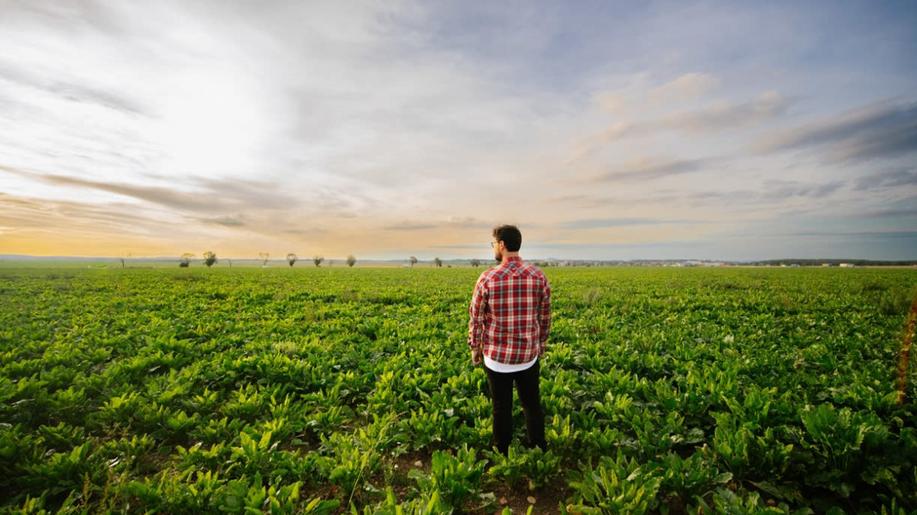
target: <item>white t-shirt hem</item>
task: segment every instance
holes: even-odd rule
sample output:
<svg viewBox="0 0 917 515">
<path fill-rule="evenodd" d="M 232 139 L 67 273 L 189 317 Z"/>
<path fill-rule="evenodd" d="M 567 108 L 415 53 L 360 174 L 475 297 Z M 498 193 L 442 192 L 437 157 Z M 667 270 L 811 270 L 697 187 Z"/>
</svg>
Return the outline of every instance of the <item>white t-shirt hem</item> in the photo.
<svg viewBox="0 0 917 515">
<path fill-rule="evenodd" d="M 506 364 L 495 361 L 485 355 L 483 359 L 484 361 L 484 365 L 489 369 L 496 372 L 505 373 L 518 372 L 529 368 L 534 365 L 537 360 L 537 356 L 528 362 L 519 364 Z"/>
</svg>

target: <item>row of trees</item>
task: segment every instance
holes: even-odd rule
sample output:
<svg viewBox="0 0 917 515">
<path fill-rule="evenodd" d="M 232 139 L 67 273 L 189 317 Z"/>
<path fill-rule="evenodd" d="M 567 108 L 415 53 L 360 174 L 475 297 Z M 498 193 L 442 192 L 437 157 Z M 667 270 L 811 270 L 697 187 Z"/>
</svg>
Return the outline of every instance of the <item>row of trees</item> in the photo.
<svg viewBox="0 0 917 515">
<path fill-rule="evenodd" d="M 287 263 L 288 261 L 290 268 L 296 263 L 298 259 L 297 255 L 293 253 L 289 253 L 286 257 Z M 317 255 L 313 256 L 312 260 L 315 266 L 319 267 L 324 260 L 324 256 Z M 349 255 L 345 261 L 349 267 L 353 267 L 357 260 L 353 255 Z M 268 262 L 265 260 L 265 264 Z"/>
<path fill-rule="evenodd" d="M 207 251 L 202 254 L 203 262 L 208 268 L 217 263 L 218 259 L 215 253 L 211 251 Z M 179 266 L 183 268 L 189 267 L 194 254 L 190 253 L 181 254 Z M 299 260 L 298 256 L 294 253 L 287 253 L 286 260 L 291 268 Z M 324 256 L 316 255 L 311 258 L 316 267 L 320 267 L 325 260 Z M 262 266 L 267 266 L 270 256 L 268 252 L 260 252 L 259 257 L 262 261 Z M 353 267 L 357 260 L 352 254 L 346 257 L 346 263 L 349 267 Z M 443 261 L 438 257 L 434 257 L 433 261 L 434 267 L 442 267 Z M 418 263 L 418 258 L 414 256 L 409 256 L 409 262 L 412 268 Z M 481 265 L 480 259 L 473 259 L 469 261 L 473 267 L 477 267 Z M 230 269 L 232 266 L 232 260 L 227 259 Z"/>
<path fill-rule="evenodd" d="M 443 261 L 438 257 L 434 257 L 433 262 L 434 266 L 438 267 L 442 267 Z M 471 266 L 475 267 L 479 267 L 481 265 L 481 261 L 478 259 L 471 259 L 470 262 Z M 418 259 L 414 256 L 410 256 L 409 261 L 411 267 L 418 263 Z"/>
<path fill-rule="evenodd" d="M 209 269 L 213 264 L 217 263 L 218 259 L 215 253 L 211 251 L 207 251 L 202 254 L 203 262 Z M 189 267 L 194 254 L 190 253 L 185 253 L 181 255 L 180 260 L 179 266 L 185 268 Z M 229 263 L 231 268 L 231 260 L 227 260 Z"/>
<path fill-rule="evenodd" d="M 218 259 L 215 253 L 211 251 L 207 251 L 202 254 L 203 262 L 208 268 L 217 263 Z M 188 268 L 195 254 L 189 253 L 185 253 L 180 256 L 179 266 L 183 268 Z M 290 252 L 285 258 L 291 268 L 299 260 L 296 254 Z M 262 261 L 263 266 L 267 265 L 271 254 L 264 252 L 260 252 L 259 257 Z M 316 254 L 312 259 L 315 266 L 318 267 L 324 262 L 324 257 Z M 357 261 L 354 255 L 350 255 L 346 258 L 346 262 L 349 267 L 353 267 Z M 227 259 L 230 269 L 232 265 L 232 261 Z"/>
<path fill-rule="evenodd" d="M 433 261 L 434 266 L 438 267 L 442 267 L 443 262 L 442 261 L 439 257 L 435 257 Z M 410 264 L 412 268 L 418 263 L 418 258 L 414 256 L 410 256 L 409 261 Z"/>
</svg>

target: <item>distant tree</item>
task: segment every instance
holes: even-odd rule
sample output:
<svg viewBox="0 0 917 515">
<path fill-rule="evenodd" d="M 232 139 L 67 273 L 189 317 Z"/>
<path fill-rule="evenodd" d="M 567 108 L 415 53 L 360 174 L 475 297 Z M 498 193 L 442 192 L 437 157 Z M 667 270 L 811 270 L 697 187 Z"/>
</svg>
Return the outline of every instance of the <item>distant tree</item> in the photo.
<svg viewBox="0 0 917 515">
<path fill-rule="evenodd" d="M 435 257 L 433 261 L 435 266 L 438 267 L 442 267 L 442 261 L 440 258 L 436 257 Z"/>
<path fill-rule="evenodd" d="M 190 266 L 190 262 L 191 260 L 194 256 L 194 254 L 190 253 L 183 253 L 180 258 L 180 267 L 186 268 Z"/>
<path fill-rule="evenodd" d="M 472 259 L 471 262 L 471 266 L 475 267 L 479 267 L 481 263 L 479 259 Z"/>
<path fill-rule="evenodd" d="M 230 270 L 232 267 L 232 260 L 230 259 L 226 259 L 226 260 L 228 263 Z"/>
<path fill-rule="evenodd" d="M 207 251 L 203 253 L 204 263 L 208 268 L 217 262 L 217 257 L 215 253 L 211 251 Z"/>
<path fill-rule="evenodd" d="M 356 262 L 356 260 L 355 256 L 351 255 L 349 255 L 346 260 L 346 262 L 349 267 L 353 267 Z"/>
<path fill-rule="evenodd" d="M 290 267 L 293 267 L 298 258 L 297 258 L 296 254 L 292 253 L 288 253 L 286 257 Z"/>
<path fill-rule="evenodd" d="M 418 259 L 414 256 L 410 256 L 409 261 L 412 268 L 418 261 Z"/>
<path fill-rule="evenodd" d="M 259 259 L 262 259 L 262 266 L 267 266 L 269 259 L 270 254 L 267 252 L 259 252 Z"/>
<path fill-rule="evenodd" d="M 313 261 L 316 267 L 319 267 L 324 260 L 325 259 L 321 256 L 318 255 L 314 256 L 313 257 Z"/>
</svg>

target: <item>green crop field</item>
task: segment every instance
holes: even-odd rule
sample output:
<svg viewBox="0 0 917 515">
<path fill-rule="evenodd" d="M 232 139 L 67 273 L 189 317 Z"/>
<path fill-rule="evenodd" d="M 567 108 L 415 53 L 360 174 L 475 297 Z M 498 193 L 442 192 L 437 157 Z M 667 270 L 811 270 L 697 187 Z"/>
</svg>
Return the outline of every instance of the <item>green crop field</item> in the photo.
<svg viewBox="0 0 917 515">
<path fill-rule="evenodd" d="M 906 403 L 897 405 L 896 369 L 906 318 L 917 283 L 916 269 L 545 268 L 553 287 L 553 328 L 542 367 L 542 399 L 547 415 L 548 452 L 520 447 L 524 423 L 517 401 L 516 441 L 508 458 L 488 450 L 491 416 L 484 371 L 471 365 L 466 344 L 469 297 L 480 269 L 270 268 L 104 269 L 0 268 L 0 510 L 30 512 L 434 513 L 503 511 L 546 513 L 822 513 L 911 513 L 917 510 L 917 366 L 912 355 Z"/>
</svg>

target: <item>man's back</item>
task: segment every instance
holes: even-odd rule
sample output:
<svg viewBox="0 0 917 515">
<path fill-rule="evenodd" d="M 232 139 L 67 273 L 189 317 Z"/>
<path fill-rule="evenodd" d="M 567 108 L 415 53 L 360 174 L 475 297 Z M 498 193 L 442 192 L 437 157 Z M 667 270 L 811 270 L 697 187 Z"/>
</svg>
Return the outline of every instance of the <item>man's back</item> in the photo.
<svg viewBox="0 0 917 515">
<path fill-rule="evenodd" d="M 550 326 L 550 287 L 546 277 L 538 267 L 526 263 L 518 256 L 508 258 L 498 266 L 481 274 L 477 284 L 470 309 L 469 339 L 473 342 L 480 342 L 485 356 L 500 363 L 515 364 L 528 362 L 541 354 Z"/>
</svg>

